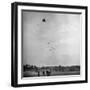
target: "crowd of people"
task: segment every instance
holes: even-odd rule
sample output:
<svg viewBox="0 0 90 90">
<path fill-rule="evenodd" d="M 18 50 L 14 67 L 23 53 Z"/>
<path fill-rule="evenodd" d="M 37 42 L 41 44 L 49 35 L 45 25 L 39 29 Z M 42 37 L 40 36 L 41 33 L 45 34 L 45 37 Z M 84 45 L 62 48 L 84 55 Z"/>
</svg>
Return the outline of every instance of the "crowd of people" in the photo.
<svg viewBox="0 0 90 90">
<path fill-rule="evenodd" d="M 46 71 L 38 71 L 38 76 L 50 76 L 51 72 L 48 70 Z"/>
</svg>

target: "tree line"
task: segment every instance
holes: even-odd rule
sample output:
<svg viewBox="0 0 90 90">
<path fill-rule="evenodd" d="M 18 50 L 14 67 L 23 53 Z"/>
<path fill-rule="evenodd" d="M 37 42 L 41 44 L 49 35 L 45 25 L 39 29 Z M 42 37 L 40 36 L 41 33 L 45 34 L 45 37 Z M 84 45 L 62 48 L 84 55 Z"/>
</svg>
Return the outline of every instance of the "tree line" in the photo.
<svg viewBox="0 0 90 90">
<path fill-rule="evenodd" d="M 56 71 L 63 71 L 61 72 L 68 71 L 80 71 L 80 66 L 79 65 L 67 66 L 60 66 L 62 65 L 56 66 L 45 66 L 39 67 L 35 65 L 29 65 L 27 64 L 23 66 L 23 70 L 24 72 L 27 71 L 36 71 L 37 72 L 41 70 L 41 71 L 45 70 Z"/>
</svg>

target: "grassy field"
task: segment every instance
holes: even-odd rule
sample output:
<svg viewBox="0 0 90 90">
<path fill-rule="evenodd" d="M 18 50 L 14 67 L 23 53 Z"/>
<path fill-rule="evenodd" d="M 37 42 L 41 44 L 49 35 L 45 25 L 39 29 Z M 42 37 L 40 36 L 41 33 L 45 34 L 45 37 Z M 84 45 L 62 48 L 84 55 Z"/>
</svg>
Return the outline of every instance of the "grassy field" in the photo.
<svg viewBox="0 0 90 90">
<path fill-rule="evenodd" d="M 66 75 L 80 75 L 80 66 L 73 66 L 75 65 L 71 66 L 59 66 L 61 65 L 57 66 L 47 66 L 39 67 L 31 65 L 24 65 L 23 68 L 23 77 L 34 77 L 47 76 L 58 76 L 56 75 L 60 76 L 63 75 L 61 76 Z"/>
<path fill-rule="evenodd" d="M 38 76 L 38 72 L 34 71 L 26 71 L 23 73 L 23 77 L 34 77 L 47 76 L 57 76 L 70 75 L 80 75 L 80 71 L 70 71 L 68 72 L 64 71 L 66 72 L 58 71 L 53 71 L 49 73 L 51 74 L 47 75 L 45 72 L 44 75 L 42 71 L 39 72 L 39 74 Z"/>
</svg>

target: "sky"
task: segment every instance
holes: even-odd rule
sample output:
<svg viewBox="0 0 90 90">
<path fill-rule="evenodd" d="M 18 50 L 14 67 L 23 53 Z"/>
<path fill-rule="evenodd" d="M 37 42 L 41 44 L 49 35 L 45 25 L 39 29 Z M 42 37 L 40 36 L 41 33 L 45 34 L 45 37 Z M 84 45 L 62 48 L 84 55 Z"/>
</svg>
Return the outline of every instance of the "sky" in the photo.
<svg viewBox="0 0 90 90">
<path fill-rule="evenodd" d="M 23 11 L 22 14 L 23 21 L 22 25 L 23 35 L 23 48 L 22 46 L 23 52 L 23 56 L 22 54 L 23 60 L 23 65 L 27 64 L 39 66 L 55 66 L 59 65 L 66 66 L 76 65 L 80 65 L 80 37 L 81 27 L 80 18 L 80 14 L 76 14 L 58 13 L 41 12 L 27 11 Z"/>
</svg>

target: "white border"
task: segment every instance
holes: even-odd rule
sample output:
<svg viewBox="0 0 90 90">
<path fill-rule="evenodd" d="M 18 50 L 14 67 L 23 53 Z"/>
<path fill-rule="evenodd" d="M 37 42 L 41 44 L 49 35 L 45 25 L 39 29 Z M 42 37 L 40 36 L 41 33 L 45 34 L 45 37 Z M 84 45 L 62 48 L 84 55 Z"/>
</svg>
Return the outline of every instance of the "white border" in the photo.
<svg viewBox="0 0 90 90">
<path fill-rule="evenodd" d="M 40 83 L 55 82 L 59 82 L 70 81 L 74 81 L 85 80 L 85 10 L 81 9 L 75 9 L 61 8 L 44 7 L 29 6 L 18 6 L 18 84 L 25 84 Z M 27 10 L 36 10 L 51 11 L 57 11 L 72 12 L 77 12 L 82 13 L 81 16 L 82 27 L 81 30 L 82 30 L 81 35 L 81 48 L 82 46 L 81 51 L 82 51 L 81 54 L 82 58 L 81 56 L 81 62 L 80 60 L 81 66 L 81 74 L 78 76 L 79 75 L 75 76 L 67 76 L 69 77 L 65 76 L 59 76 L 55 77 L 57 76 L 43 77 L 37 77 L 27 78 L 21 79 L 21 11 L 22 9 Z"/>
</svg>

